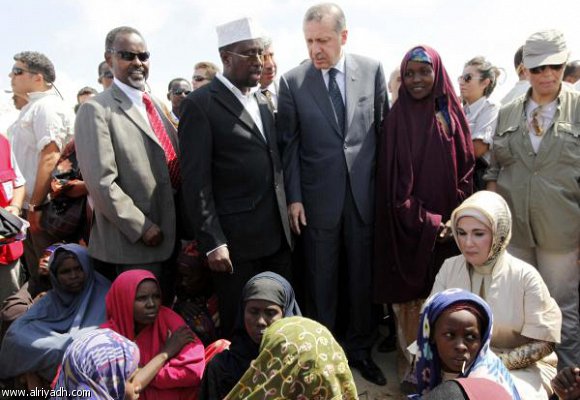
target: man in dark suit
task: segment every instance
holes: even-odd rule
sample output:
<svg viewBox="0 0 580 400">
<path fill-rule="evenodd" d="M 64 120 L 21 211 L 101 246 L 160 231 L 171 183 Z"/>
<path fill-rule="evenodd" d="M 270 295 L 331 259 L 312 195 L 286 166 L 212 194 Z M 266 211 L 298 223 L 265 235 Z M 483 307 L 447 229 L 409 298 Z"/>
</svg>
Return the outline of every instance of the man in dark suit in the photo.
<svg viewBox="0 0 580 400">
<path fill-rule="evenodd" d="M 266 98 L 260 93 L 251 93 L 250 88 L 257 86 L 262 72 L 264 46 L 250 19 L 246 18 L 218 26 L 219 51 L 225 73 L 217 75 L 211 83 L 196 90 L 183 101 L 179 130 L 184 196 L 188 208 L 186 213 L 190 219 L 186 224 L 192 224 L 201 250 L 207 254 L 209 266 L 213 273 L 219 298 L 220 318 L 225 335 L 231 334 L 239 305 L 242 288 L 250 277 L 267 269 L 288 277 L 290 268 L 290 230 L 287 215 L 281 161 L 277 149 L 274 119 Z"/>
<path fill-rule="evenodd" d="M 164 114 L 159 104 L 145 90 L 149 67 L 149 55 L 144 39 L 138 31 L 130 27 L 118 27 L 107 34 L 105 56 L 114 76 L 114 82 L 111 87 L 83 104 L 78 110 L 75 129 L 75 143 L 79 165 L 93 203 L 94 215 L 89 244 L 89 254 L 99 261 L 96 268 L 111 278 L 127 269 L 141 268 L 150 270 L 160 278 L 165 267 L 164 263 L 173 255 L 176 238 L 176 209 L 174 198 L 179 182 L 179 174 L 177 162 L 177 139 L 175 130 Z"/>
<path fill-rule="evenodd" d="M 342 47 L 346 42 L 348 33 L 343 12 L 337 5 L 328 3 L 311 7 L 305 15 L 303 28 L 310 59 L 281 77 L 278 104 L 278 133 L 282 139 L 284 168 L 289 217 L 292 229 L 299 236 L 303 231 L 309 293 L 312 303 L 311 315 L 332 330 L 335 326 L 339 293 L 348 298 L 348 309 L 344 312 L 349 318 L 344 344 L 351 365 L 359 369 L 365 378 L 379 385 L 387 384 L 384 375 L 371 358 L 370 353 L 375 337 L 377 326 L 372 309 L 371 259 L 373 239 L 375 154 L 376 141 L 386 99 L 385 78 L 379 62 L 360 56 L 344 53 Z M 345 249 L 347 272 L 347 290 L 339 291 L 338 280 L 341 248 Z"/>
</svg>

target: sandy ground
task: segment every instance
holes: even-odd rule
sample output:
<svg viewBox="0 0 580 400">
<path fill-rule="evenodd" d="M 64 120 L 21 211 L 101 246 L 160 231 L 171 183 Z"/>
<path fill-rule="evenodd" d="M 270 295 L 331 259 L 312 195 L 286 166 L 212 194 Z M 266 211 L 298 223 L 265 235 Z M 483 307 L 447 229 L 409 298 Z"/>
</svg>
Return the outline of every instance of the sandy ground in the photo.
<svg viewBox="0 0 580 400">
<path fill-rule="evenodd" d="M 401 393 L 396 372 L 396 353 L 395 351 L 388 353 L 380 353 L 376 351 L 376 344 L 373 353 L 373 359 L 382 370 L 387 379 L 387 386 L 378 386 L 365 380 L 356 369 L 352 370 L 353 375 L 357 388 L 360 400 L 382 400 L 386 399 L 393 400 L 403 400 L 407 397 Z"/>
</svg>

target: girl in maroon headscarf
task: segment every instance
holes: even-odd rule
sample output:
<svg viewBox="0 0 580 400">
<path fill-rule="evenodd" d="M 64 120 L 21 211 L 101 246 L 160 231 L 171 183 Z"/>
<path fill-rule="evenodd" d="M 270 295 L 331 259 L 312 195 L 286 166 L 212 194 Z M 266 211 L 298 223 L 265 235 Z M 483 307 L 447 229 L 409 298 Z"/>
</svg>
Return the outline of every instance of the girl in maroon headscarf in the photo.
<svg viewBox="0 0 580 400">
<path fill-rule="evenodd" d="M 398 99 L 384 121 L 378 152 L 377 167 L 375 251 L 375 299 L 382 303 L 395 303 L 395 311 L 399 325 L 399 343 L 403 345 L 412 341 L 416 334 L 422 300 L 428 295 L 440 266 L 445 259 L 459 253 L 445 225 L 454 209 L 472 193 L 472 175 L 474 167 L 473 147 L 467 121 L 450 79 L 437 52 L 426 46 L 417 46 L 406 54 L 401 64 L 401 85 Z"/>
</svg>

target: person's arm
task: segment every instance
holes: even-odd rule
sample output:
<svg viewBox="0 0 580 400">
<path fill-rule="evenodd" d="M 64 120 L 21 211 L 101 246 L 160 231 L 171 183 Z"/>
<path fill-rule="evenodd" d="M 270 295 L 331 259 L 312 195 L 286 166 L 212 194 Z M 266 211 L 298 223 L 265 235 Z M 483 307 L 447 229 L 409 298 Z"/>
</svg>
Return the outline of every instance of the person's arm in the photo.
<svg viewBox="0 0 580 400">
<path fill-rule="evenodd" d="M 300 227 L 307 225 L 307 219 L 302 201 L 301 190 L 300 162 L 299 158 L 300 138 L 300 129 L 296 107 L 293 96 L 286 78 L 282 76 L 279 83 L 278 104 L 278 111 L 276 121 L 277 132 L 281 143 L 282 161 L 283 165 L 285 186 L 288 209 L 288 216 L 292 230 L 296 235 L 301 233 Z"/>
<path fill-rule="evenodd" d="M 89 101 L 79 109 L 75 126 L 75 142 L 77 157 L 84 181 L 93 200 L 94 207 L 110 221 L 133 243 L 143 240 L 146 245 L 154 245 L 160 243 L 161 231 L 136 205 L 118 184 L 118 170 L 109 125 L 109 121 L 106 116 L 106 111 L 103 106 L 93 101 Z M 152 240 L 147 235 L 151 230 L 155 231 Z"/>
<path fill-rule="evenodd" d="M 493 140 L 493 135 L 496 129 L 499 110 L 499 106 L 486 101 L 483 108 L 477 117 L 472 131 L 472 135 L 475 157 L 478 158 L 484 155 L 489 150 Z"/>
<path fill-rule="evenodd" d="M 33 191 L 30 198 L 30 204 L 36 207 L 42 205 L 44 202 L 50 189 L 51 175 L 60 157 L 60 150 L 55 142 L 50 142 L 40 151 L 35 183 Z M 36 210 L 28 213 L 28 220 L 30 224 L 30 230 L 34 233 L 39 232 L 43 229 L 40 226 L 41 210 Z"/>
<path fill-rule="evenodd" d="M 183 183 L 182 187 L 186 206 L 189 210 L 185 214 L 186 218 L 192 220 L 185 222 L 194 228 L 195 236 L 198 241 L 200 250 L 207 254 L 209 267 L 216 271 L 231 271 L 231 262 L 226 244 L 227 240 L 221 226 L 215 205 L 213 193 L 212 166 L 213 142 L 212 128 L 206 113 L 196 101 L 186 98 L 181 105 L 181 116 L 178 128 L 181 173 Z"/>
<path fill-rule="evenodd" d="M 144 366 L 140 369 L 132 380 L 143 390 L 153 381 L 169 360 L 176 356 L 187 344 L 193 341 L 193 333 L 186 325 L 179 328 L 169 336 L 161 352 L 154 357 Z"/>
<path fill-rule="evenodd" d="M 25 186 L 20 186 L 13 189 L 13 196 L 9 205 L 5 207 L 9 212 L 16 216 L 20 216 L 25 195 Z"/>
</svg>

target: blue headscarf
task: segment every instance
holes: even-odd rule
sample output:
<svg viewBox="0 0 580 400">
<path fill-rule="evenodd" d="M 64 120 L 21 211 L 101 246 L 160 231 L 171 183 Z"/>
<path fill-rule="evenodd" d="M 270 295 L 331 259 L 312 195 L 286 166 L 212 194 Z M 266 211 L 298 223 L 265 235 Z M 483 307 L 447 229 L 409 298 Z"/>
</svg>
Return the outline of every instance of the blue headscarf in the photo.
<svg viewBox="0 0 580 400">
<path fill-rule="evenodd" d="M 139 349 L 137 345 L 121 335 L 109 329 L 96 329 L 74 340 L 65 352 L 60 373 L 55 388 L 66 388 L 68 393 L 74 390 L 88 390 L 91 396 L 86 399 L 123 399 L 125 394 L 125 383 L 137 368 L 140 358 Z M 74 397 L 60 396 L 53 399 L 69 399 Z"/>
<path fill-rule="evenodd" d="M 449 289 L 435 294 L 428 299 L 423 306 L 421 314 L 417 343 L 419 350 L 416 371 L 419 393 L 424 394 L 438 385 L 442 379 L 442 372 L 438 353 L 435 344 L 431 339 L 436 321 L 443 312 L 455 303 L 466 302 L 471 303 L 487 317 L 481 329 L 481 346 L 473 362 L 464 373 L 460 373 L 458 377 L 479 377 L 489 379 L 502 385 L 516 400 L 521 399 L 508 371 L 501 361 L 490 349 L 490 345 L 493 322 L 492 312 L 488 304 L 481 297 L 461 289 Z"/>
<path fill-rule="evenodd" d="M 47 381 L 52 381 L 66 349 L 73 339 L 97 327 L 105 321 L 105 297 L 110 285 L 107 279 L 94 271 L 86 248 L 76 244 L 65 244 L 56 248 L 49 261 L 50 277 L 53 289 L 48 291 L 46 295 L 36 303 L 21 317 L 12 323 L 3 340 L 0 352 L 0 379 L 12 377 L 28 372 L 37 372 Z M 85 274 L 84 287 L 80 293 L 69 293 L 63 289 L 57 278 L 57 265 L 53 261 L 60 253 L 66 251 L 75 255 Z"/>
</svg>

